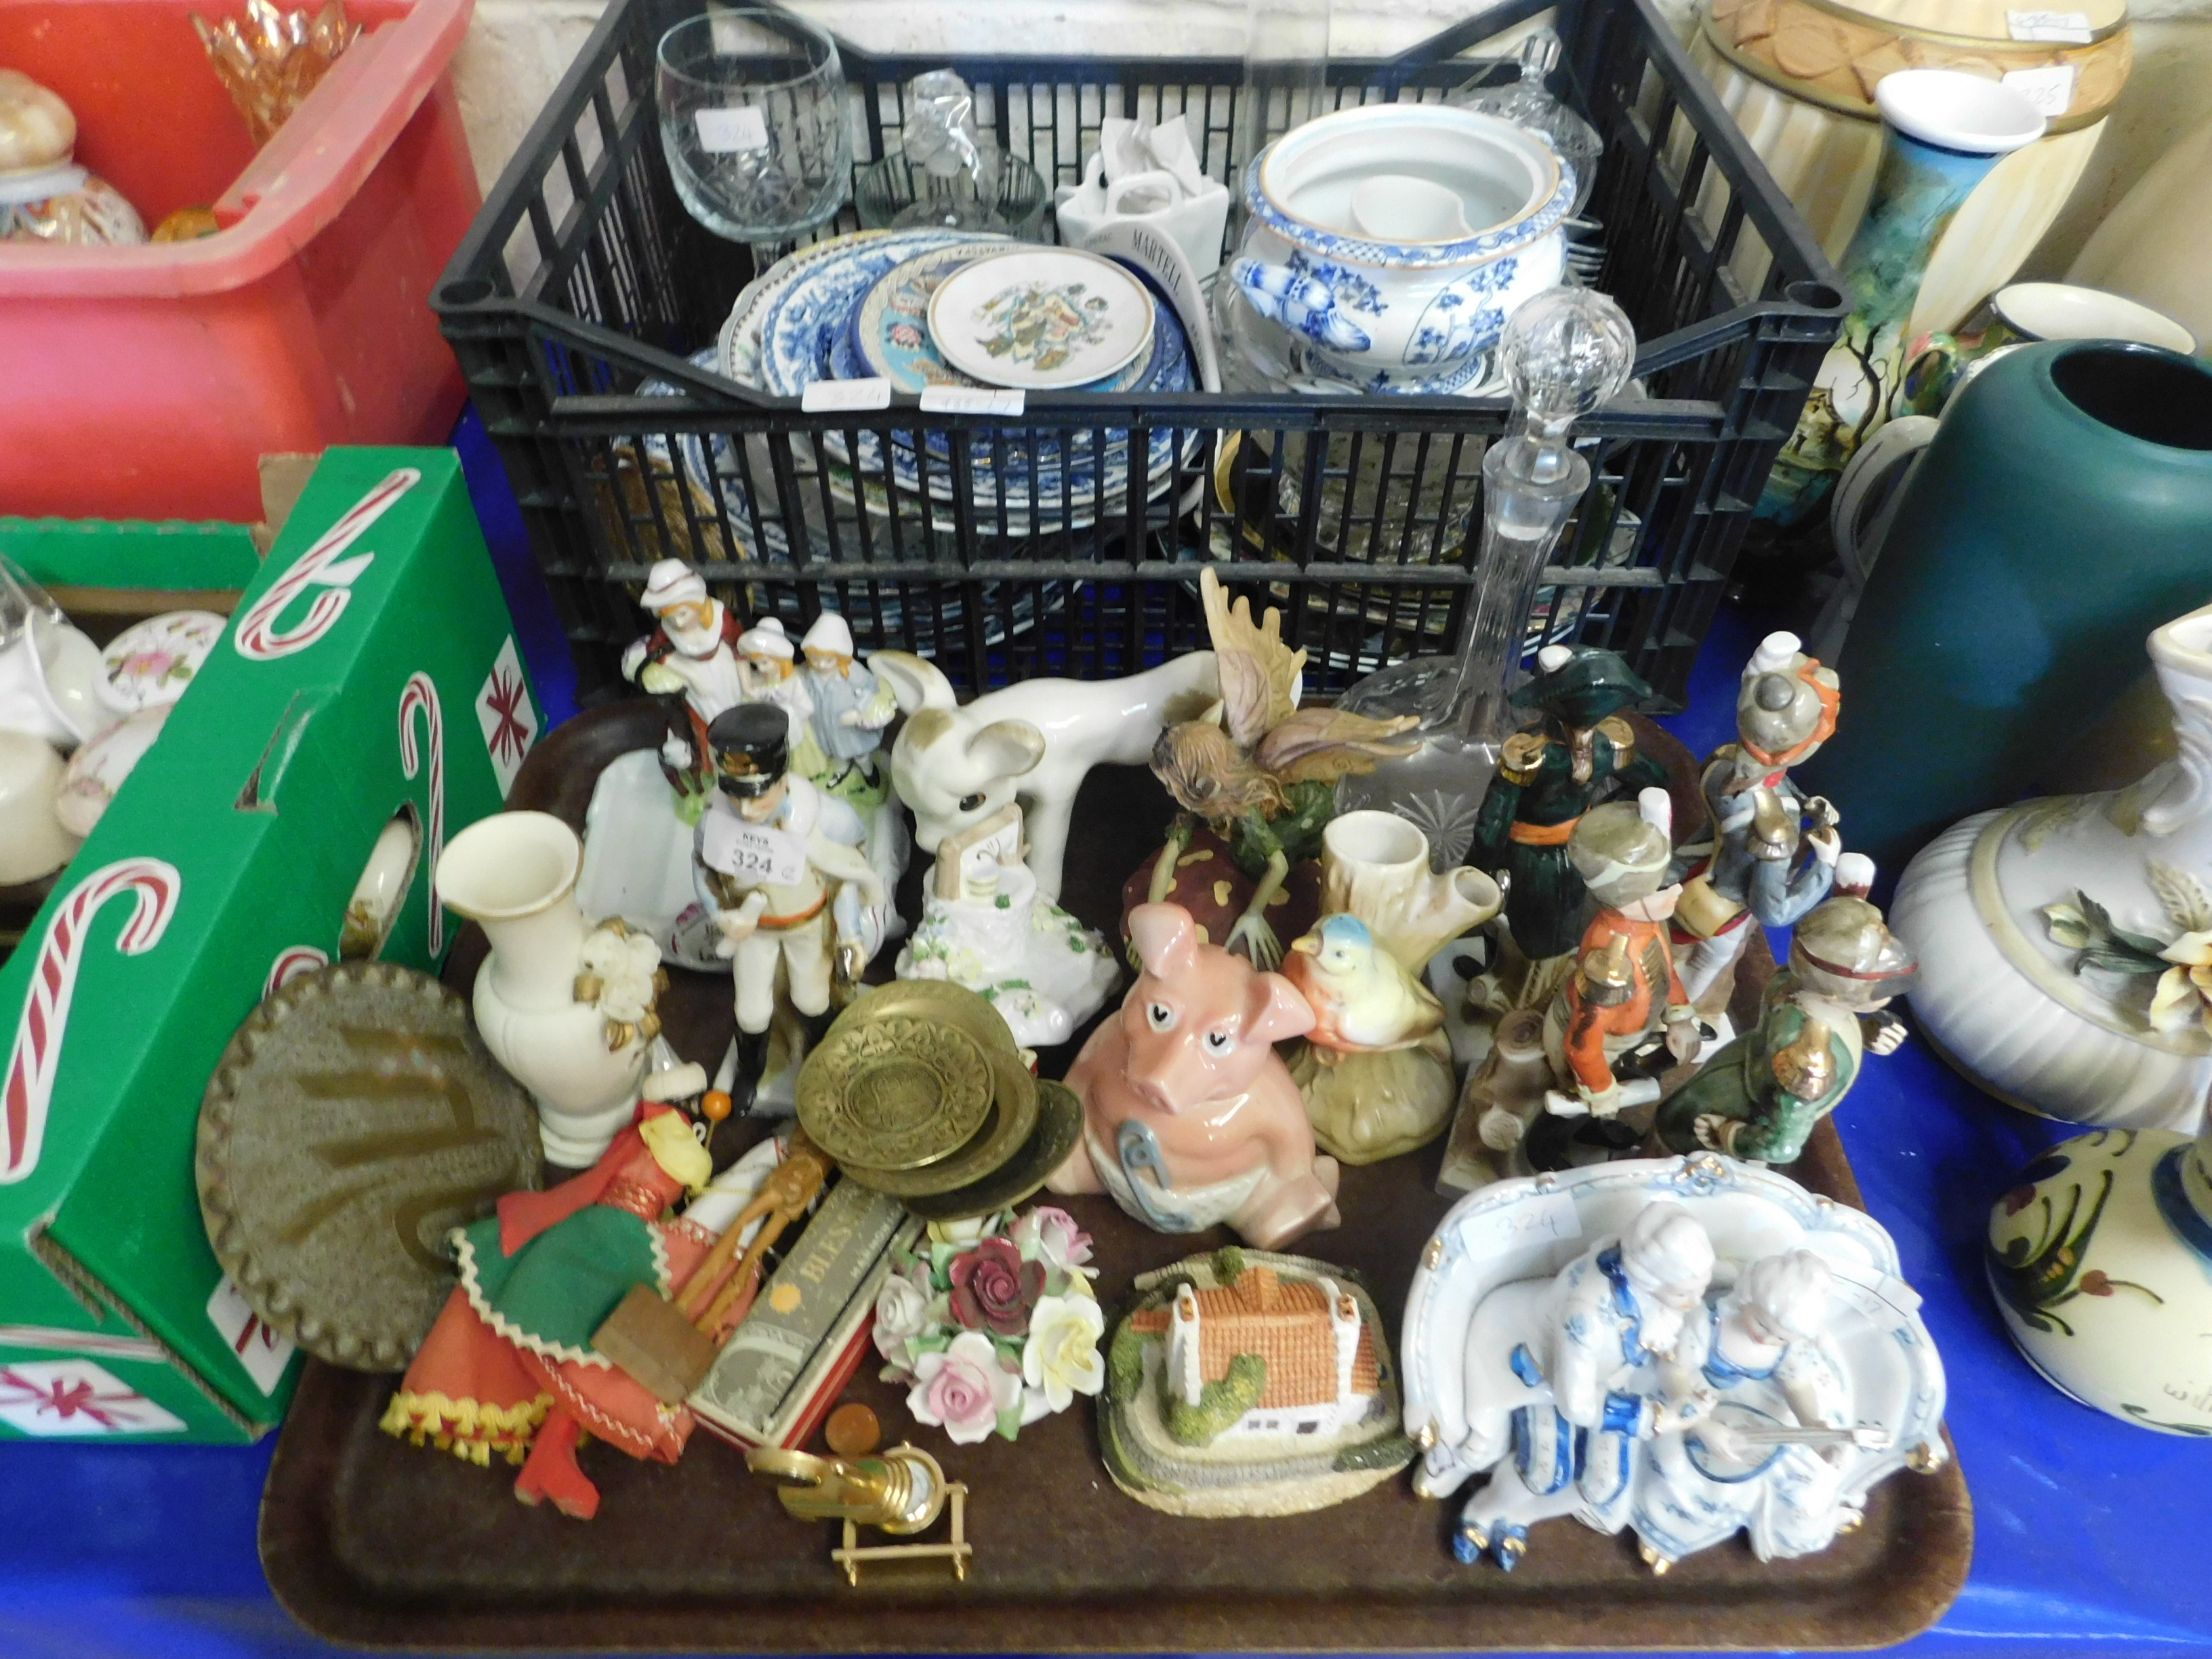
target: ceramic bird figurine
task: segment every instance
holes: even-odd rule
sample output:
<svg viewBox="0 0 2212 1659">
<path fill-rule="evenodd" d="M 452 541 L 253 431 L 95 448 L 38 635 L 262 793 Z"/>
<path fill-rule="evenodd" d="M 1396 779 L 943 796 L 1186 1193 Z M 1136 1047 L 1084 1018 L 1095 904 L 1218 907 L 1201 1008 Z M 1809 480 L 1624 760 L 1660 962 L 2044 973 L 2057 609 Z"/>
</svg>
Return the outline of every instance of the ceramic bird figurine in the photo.
<svg viewBox="0 0 2212 1659">
<path fill-rule="evenodd" d="M 1339 913 L 1324 918 L 1315 930 L 1295 942 L 1282 970 L 1314 1009 L 1317 1024 L 1309 1036 L 1324 1065 L 1345 1054 L 1386 1052 L 1414 1046 L 1443 1026 L 1445 1013 L 1440 1002 L 1420 979 L 1378 945 L 1367 926 L 1356 916 Z"/>
<path fill-rule="evenodd" d="M 1371 771 L 1378 759 L 1408 754 L 1417 744 L 1391 739 L 1419 722 L 1413 715 L 1382 720 L 1325 708 L 1300 709 L 1297 705 L 1306 653 L 1286 647 L 1280 636 L 1281 613 L 1270 608 L 1255 624 L 1247 599 L 1231 603 L 1210 566 L 1200 572 L 1200 586 L 1223 696 L 1203 717 L 1164 728 L 1154 747 L 1151 766 L 1182 811 L 1154 868 L 1149 902 L 1163 902 L 1172 889 L 1176 870 L 1200 821 L 1221 838 L 1240 874 L 1256 884 L 1223 944 L 1265 970 L 1280 962 L 1280 945 L 1263 912 L 1281 891 L 1293 866 L 1319 855 L 1322 831 L 1334 814 L 1335 784 L 1343 776 Z"/>
</svg>

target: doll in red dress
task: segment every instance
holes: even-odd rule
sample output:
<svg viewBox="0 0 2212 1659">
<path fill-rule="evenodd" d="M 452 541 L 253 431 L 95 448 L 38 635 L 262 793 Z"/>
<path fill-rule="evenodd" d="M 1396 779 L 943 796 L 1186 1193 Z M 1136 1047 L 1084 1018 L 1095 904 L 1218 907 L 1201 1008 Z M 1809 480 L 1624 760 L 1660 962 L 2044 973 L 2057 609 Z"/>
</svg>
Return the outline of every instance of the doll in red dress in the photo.
<svg viewBox="0 0 2212 1659">
<path fill-rule="evenodd" d="M 416 1358 L 380 1425 L 386 1431 L 487 1465 L 495 1452 L 522 1466 L 514 1492 L 526 1504 L 550 1499 L 566 1514 L 588 1520 L 596 1511 L 599 1494 L 574 1460 L 580 1434 L 590 1433 L 637 1457 L 674 1463 L 688 1441 L 694 1419 L 684 1406 L 668 1407 L 592 1346 L 592 1335 L 635 1285 L 651 1285 L 666 1297 L 683 1288 L 716 1242 L 716 1235 L 670 1213 L 678 1199 L 704 1188 L 712 1164 L 681 1114 L 663 1104 L 641 1103 L 635 1124 L 617 1136 L 593 1168 L 546 1192 L 507 1194 L 494 1215 L 448 1235 L 462 1279 Z M 740 1297 L 720 1322 L 715 1335 L 743 1316 L 750 1297 Z"/>
</svg>

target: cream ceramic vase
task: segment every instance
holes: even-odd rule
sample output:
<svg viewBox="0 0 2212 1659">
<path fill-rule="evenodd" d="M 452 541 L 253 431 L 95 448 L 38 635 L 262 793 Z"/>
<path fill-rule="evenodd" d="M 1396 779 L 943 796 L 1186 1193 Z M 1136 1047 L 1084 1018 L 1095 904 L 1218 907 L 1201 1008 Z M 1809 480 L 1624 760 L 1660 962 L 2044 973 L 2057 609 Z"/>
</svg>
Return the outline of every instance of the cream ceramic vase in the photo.
<svg viewBox="0 0 2212 1659">
<path fill-rule="evenodd" d="M 609 1019 L 594 1000 L 579 994 L 593 988 L 581 974 L 588 940 L 594 937 L 574 897 L 582 856 L 582 842 L 565 823 L 545 813 L 510 811 L 480 820 L 448 842 L 435 865 L 434 884 L 442 904 L 482 926 L 492 946 L 474 984 L 473 1012 L 480 1033 L 495 1059 L 534 1095 L 545 1155 L 556 1165 L 573 1169 L 590 1166 L 634 1115 L 652 1032 L 632 1030 L 628 1041 L 611 1047 Z"/>
<path fill-rule="evenodd" d="M 2002 160 L 1955 216 L 1932 257 L 1906 328 L 1911 335 L 1950 328 L 2015 273 L 2062 209 L 2087 162 L 2132 65 L 2124 0 L 2090 0 L 2063 13 L 2030 13 L 1996 0 L 1860 0 L 1848 7 L 1826 0 L 1712 0 L 1690 43 L 1689 52 L 1832 259 L 1841 258 L 1867 207 L 1880 159 L 1882 137 L 1871 93 L 1882 75 L 1910 68 L 1953 68 L 2008 81 L 2028 94 L 2051 122 L 2045 137 Z M 1734 268 L 1749 292 L 1758 292 L 1770 260 L 1756 236 L 1744 237 Z M 1716 227 L 1726 202 L 1711 191 L 1700 207 Z"/>
<path fill-rule="evenodd" d="M 2131 786 L 2118 791 L 2040 799 L 1964 818 L 1922 851 L 1902 876 L 1888 923 L 1917 955 L 1921 969 L 1910 998 L 1914 1015 L 1936 1048 L 1990 1094 L 2041 1115 L 2105 1127 L 2194 1129 L 2212 1084 L 2212 1036 L 2200 1017 L 2172 1031 L 2151 1023 L 2152 998 L 2170 976 L 2156 971 L 2107 972 L 2089 963 L 2065 926 L 2056 938 L 2046 906 L 2076 906 L 2081 894 L 2105 910 L 2112 930 L 2160 945 L 2212 928 L 2212 606 L 2159 627 L 2148 641 L 2154 670 L 2173 714 L 2179 753 Z"/>
<path fill-rule="evenodd" d="M 2067 275 L 2067 281 L 2126 295 L 2172 318 L 2194 332 L 2202 349 L 2212 349 L 2212 120 L 2190 131 L 2145 172 L 2084 246 Z"/>
<path fill-rule="evenodd" d="M 2031 1164 L 1990 1212 L 1984 1264 L 2008 1332 L 2027 1358 L 2048 1381 L 2081 1402 L 2130 1423 L 2172 1435 L 2212 1436 L 2212 1127 L 2191 1136 L 2170 1131 L 2100 1131 L 2062 1142 Z"/>
<path fill-rule="evenodd" d="M 1438 874 L 1431 870 L 1429 841 L 1415 826 L 1391 812 L 1370 810 L 1340 813 L 1323 830 L 1323 915 L 1347 913 L 1358 916 L 1400 963 L 1418 974 L 1442 946 L 1495 916 L 1503 907 L 1504 893 L 1492 877 L 1467 866 Z"/>
</svg>

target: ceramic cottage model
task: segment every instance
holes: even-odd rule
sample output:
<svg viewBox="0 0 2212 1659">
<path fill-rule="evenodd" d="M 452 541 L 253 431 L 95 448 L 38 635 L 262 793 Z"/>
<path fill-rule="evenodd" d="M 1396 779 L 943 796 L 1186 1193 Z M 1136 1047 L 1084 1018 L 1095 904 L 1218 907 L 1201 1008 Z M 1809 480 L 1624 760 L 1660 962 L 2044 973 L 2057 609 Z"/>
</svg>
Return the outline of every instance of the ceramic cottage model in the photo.
<svg viewBox="0 0 2212 1659">
<path fill-rule="evenodd" d="M 1921 957 L 1922 972 L 1911 992 L 1914 1015 L 1941 1053 L 1997 1097 L 2050 1116 L 2105 1127 L 2193 1129 L 2212 1083 L 2212 1032 L 2199 975 L 2212 959 L 2212 606 L 2155 629 L 2148 643 L 2157 680 L 2172 711 L 2178 754 L 2123 791 L 2036 800 L 1964 819 L 1932 843 L 1906 869 L 1892 908 L 1896 930 Z"/>
<path fill-rule="evenodd" d="M 1118 1015 L 1095 1030 L 1066 1078 L 1085 1107 L 1083 1140 L 1047 1184 L 1058 1194 L 1109 1192 L 1127 1212 L 1161 1232 L 1195 1232 L 1225 1223 L 1254 1245 L 1269 1249 L 1336 1223 L 1337 1163 L 1317 1153 L 1304 1102 L 1273 1045 L 1310 1030 L 1314 1014 L 1292 986 L 1279 975 L 1259 973 L 1221 946 L 1200 944 L 1188 914 L 1172 905 L 1146 905 L 1131 913 L 1131 932 L 1144 969 Z"/>
<path fill-rule="evenodd" d="M 1655 1571 L 1744 1530 L 1762 1560 L 1814 1553 L 1860 1523 L 1869 1489 L 1900 1468 L 1941 1468 L 1945 1376 L 1887 1233 L 1861 1212 L 1816 1199 L 1784 1176 L 1705 1154 L 1688 1159 L 1619 1162 L 1492 1185 L 1455 1205 L 1429 1243 L 1408 1296 L 1403 1328 L 1407 1428 L 1424 1453 L 1415 1492 L 1443 1498 L 1487 1470 L 1463 1507 L 1453 1546 L 1462 1560 L 1516 1565 L 1541 1521 L 1570 1516 L 1601 1532 L 1632 1531 Z"/>
<path fill-rule="evenodd" d="M 2193 1138 L 2166 1130 L 2101 1130 L 2062 1142 L 2030 1164 L 1990 1212 L 1985 1258 L 1989 1279 L 2012 1338 L 2038 1371 L 2069 1395 L 2115 1417 L 2160 1432 L 2202 1437 L 2212 1434 L 2212 1376 L 2205 1367 L 2206 1332 L 2212 1329 L 2212 1127 L 2200 1127 Z"/>
<path fill-rule="evenodd" d="M 1318 1261 L 1231 1248 L 1137 1278 L 1135 1306 L 1114 1333 L 1100 1407 L 1101 1451 L 1117 1486 L 1142 1503 L 1172 1514 L 1204 1517 L 1296 1514 L 1340 1502 L 1379 1484 L 1410 1461 L 1413 1451 L 1397 1424 L 1397 1401 L 1376 1305 L 1356 1274 Z"/>
<path fill-rule="evenodd" d="M 592 1164 L 630 1117 L 647 1060 L 647 1045 L 660 1028 L 654 1006 L 664 980 L 657 943 L 615 919 L 590 927 L 574 898 L 583 850 L 574 831 L 550 814 L 520 811 L 495 814 L 472 825 L 446 845 L 434 872 L 437 897 L 446 907 L 483 925 L 492 951 L 478 972 L 472 998 L 476 1024 L 492 1054 L 536 1097 L 547 1160 L 571 1170 Z"/>
</svg>

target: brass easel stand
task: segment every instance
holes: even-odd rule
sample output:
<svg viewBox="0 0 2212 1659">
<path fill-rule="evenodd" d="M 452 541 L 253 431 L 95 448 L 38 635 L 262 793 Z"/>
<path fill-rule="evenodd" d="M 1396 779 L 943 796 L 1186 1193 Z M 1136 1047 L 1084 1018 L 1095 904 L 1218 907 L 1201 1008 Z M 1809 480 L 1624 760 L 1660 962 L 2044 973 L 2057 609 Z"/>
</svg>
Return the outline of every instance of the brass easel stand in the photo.
<svg viewBox="0 0 2212 1659">
<path fill-rule="evenodd" d="M 907 1559 L 941 1559 L 950 1562 L 956 1580 L 964 1581 L 973 1548 L 964 1535 L 965 1483 L 948 1482 L 933 1456 L 903 1443 L 878 1455 L 851 1460 L 825 1458 L 768 1447 L 747 1453 L 747 1462 L 753 1471 L 795 1484 L 780 1485 L 777 1494 L 789 1514 L 802 1520 L 835 1519 L 842 1522 L 843 1547 L 831 1551 L 831 1558 L 856 1587 L 863 1563 Z M 859 1527 L 867 1525 L 894 1537 L 915 1534 L 932 1526 L 950 1502 L 950 1537 L 942 1543 L 859 1546 Z"/>
</svg>

